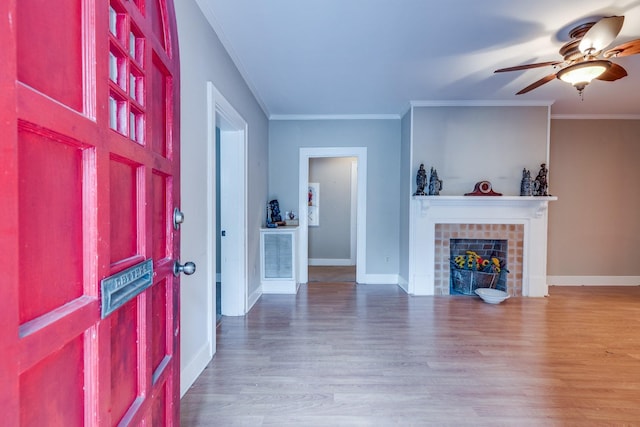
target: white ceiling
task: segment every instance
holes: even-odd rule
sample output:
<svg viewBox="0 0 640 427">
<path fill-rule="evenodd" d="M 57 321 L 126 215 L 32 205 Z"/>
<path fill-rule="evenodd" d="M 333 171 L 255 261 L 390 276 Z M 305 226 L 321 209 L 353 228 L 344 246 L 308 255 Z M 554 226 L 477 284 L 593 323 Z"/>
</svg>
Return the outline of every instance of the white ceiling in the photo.
<svg viewBox="0 0 640 427">
<path fill-rule="evenodd" d="M 613 46 L 640 37 L 640 0 L 447 0 L 443 1 L 421 0 L 196 0 L 269 117 L 289 115 L 397 115 L 406 111 L 411 101 L 496 101 L 553 102 L 552 115 L 611 115 L 640 117 L 640 55 L 613 59 L 627 70 L 629 76 L 614 82 L 595 81 L 585 89 L 583 101 L 573 86 L 556 79 L 527 94 L 516 96 L 516 92 L 555 70 L 551 67 L 496 74 L 495 69 L 535 62 L 561 60 L 558 50 L 568 39 L 569 29 L 594 17 L 625 15 L 625 23 Z"/>
</svg>

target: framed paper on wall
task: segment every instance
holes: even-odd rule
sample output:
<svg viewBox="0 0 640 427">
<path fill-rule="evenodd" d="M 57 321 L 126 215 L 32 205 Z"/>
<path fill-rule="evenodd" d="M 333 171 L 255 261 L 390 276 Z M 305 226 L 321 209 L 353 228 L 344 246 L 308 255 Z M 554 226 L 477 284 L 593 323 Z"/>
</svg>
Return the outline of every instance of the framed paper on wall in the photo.
<svg viewBox="0 0 640 427">
<path fill-rule="evenodd" d="M 319 183 L 309 183 L 308 190 L 308 226 L 319 226 Z"/>
</svg>

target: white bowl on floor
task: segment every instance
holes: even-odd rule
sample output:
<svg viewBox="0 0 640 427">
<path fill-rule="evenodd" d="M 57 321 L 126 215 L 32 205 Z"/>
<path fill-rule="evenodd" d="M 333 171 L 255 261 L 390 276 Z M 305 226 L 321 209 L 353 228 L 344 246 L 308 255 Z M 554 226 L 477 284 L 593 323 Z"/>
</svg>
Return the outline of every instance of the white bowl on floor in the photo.
<svg viewBox="0 0 640 427">
<path fill-rule="evenodd" d="M 510 296 L 509 294 L 501 290 L 490 288 L 478 288 L 474 291 L 479 297 L 483 299 L 484 302 L 491 304 L 498 304 L 509 298 Z"/>
</svg>

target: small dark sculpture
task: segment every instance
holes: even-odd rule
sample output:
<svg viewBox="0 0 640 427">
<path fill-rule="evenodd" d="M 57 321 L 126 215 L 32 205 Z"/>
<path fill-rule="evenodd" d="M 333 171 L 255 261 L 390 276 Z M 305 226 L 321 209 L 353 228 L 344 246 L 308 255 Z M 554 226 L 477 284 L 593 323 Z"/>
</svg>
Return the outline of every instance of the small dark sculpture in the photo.
<svg viewBox="0 0 640 427">
<path fill-rule="evenodd" d="M 533 194 L 533 185 L 531 177 L 530 171 L 525 168 L 526 169 L 523 169 L 522 177 L 520 189 L 520 196 L 532 196 Z"/>
<path fill-rule="evenodd" d="M 543 163 L 537 176 L 534 183 L 534 189 L 533 196 L 548 196 L 548 186 L 547 177 L 548 171 L 545 163 Z"/>
<path fill-rule="evenodd" d="M 280 214 L 279 201 L 276 199 L 269 201 L 269 207 L 271 212 L 270 215 L 270 219 L 272 223 L 277 223 L 282 222 L 282 218 Z"/>
<path fill-rule="evenodd" d="M 417 189 L 414 195 L 415 196 L 423 196 L 427 195 L 424 190 L 427 184 L 427 174 L 423 164 L 420 164 L 419 170 L 418 170 L 416 179 Z"/>
<path fill-rule="evenodd" d="M 428 191 L 429 195 L 439 195 L 443 187 L 443 181 L 438 178 L 438 175 L 436 170 L 432 167 L 430 171 L 430 175 Z"/>
</svg>

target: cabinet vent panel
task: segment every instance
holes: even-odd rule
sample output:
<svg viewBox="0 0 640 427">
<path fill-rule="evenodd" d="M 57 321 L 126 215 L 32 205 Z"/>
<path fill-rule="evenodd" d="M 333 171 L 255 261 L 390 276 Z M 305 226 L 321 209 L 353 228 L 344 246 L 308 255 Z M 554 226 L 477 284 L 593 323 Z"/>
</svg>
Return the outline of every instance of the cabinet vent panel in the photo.
<svg viewBox="0 0 640 427">
<path fill-rule="evenodd" d="M 292 253 L 293 247 L 293 234 L 271 234 L 269 233 L 264 235 L 265 278 L 270 279 L 293 279 Z"/>
</svg>

